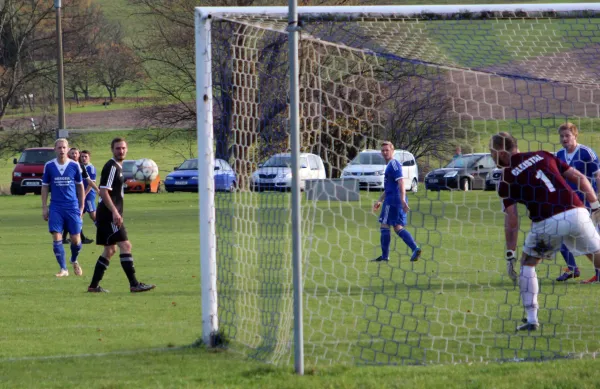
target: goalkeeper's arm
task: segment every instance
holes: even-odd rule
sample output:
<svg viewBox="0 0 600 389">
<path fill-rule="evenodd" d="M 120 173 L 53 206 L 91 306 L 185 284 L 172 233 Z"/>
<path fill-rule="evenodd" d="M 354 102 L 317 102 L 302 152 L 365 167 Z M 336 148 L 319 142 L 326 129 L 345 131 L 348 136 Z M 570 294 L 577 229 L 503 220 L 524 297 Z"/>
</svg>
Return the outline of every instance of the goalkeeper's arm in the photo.
<svg viewBox="0 0 600 389">
<path fill-rule="evenodd" d="M 519 221 L 517 208 L 517 204 L 513 204 L 505 208 L 505 232 L 506 248 L 507 248 L 505 257 L 507 274 L 511 280 L 516 281 L 517 277 L 516 271 L 514 269 L 516 262 L 516 248 L 518 236 L 519 225 Z"/>
</svg>

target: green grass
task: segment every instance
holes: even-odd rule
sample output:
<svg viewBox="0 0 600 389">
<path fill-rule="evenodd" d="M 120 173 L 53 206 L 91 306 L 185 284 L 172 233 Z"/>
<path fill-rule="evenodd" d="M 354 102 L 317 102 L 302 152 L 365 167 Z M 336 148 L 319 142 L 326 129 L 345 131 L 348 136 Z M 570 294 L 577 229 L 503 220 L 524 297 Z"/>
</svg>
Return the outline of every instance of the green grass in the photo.
<svg viewBox="0 0 600 389">
<path fill-rule="evenodd" d="M 290 367 L 275 367 L 251 361 L 232 351 L 213 353 L 187 347 L 197 340 L 201 332 L 198 244 L 197 194 L 127 195 L 125 216 L 140 281 L 157 283 L 156 291 L 132 296 L 118 262 L 110 267 L 101 285 L 112 291 L 106 295 L 85 294 L 100 248 L 86 245 L 79 259 L 86 273 L 80 278 L 53 279 L 56 265 L 37 196 L 0 197 L 0 248 L 3 270 L 0 276 L 0 388 L 123 388 L 132 386 L 169 388 L 228 387 L 294 388 L 303 387 L 391 388 L 395 387 L 506 388 L 525 385 L 532 388 L 559 387 L 595 388 L 596 361 L 587 360 L 513 364 L 483 363 L 419 367 L 353 367 L 350 357 L 359 334 L 368 330 L 364 325 L 365 318 L 376 324 L 385 320 L 383 308 L 375 312 L 385 294 L 390 312 L 392 301 L 417 301 L 416 291 L 420 291 L 420 301 L 431 305 L 425 313 L 416 303 L 411 315 L 402 307 L 389 323 L 407 331 L 412 317 L 432 322 L 428 334 L 421 336 L 421 347 L 443 347 L 433 341 L 437 334 L 456 341 L 442 345 L 447 354 L 465 362 L 468 343 L 488 348 L 494 338 L 498 348 L 510 337 L 514 356 L 519 348 L 531 349 L 533 339 L 540 345 L 592 352 L 600 348 L 594 325 L 600 318 L 597 309 L 597 289 L 576 285 L 554 285 L 550 280 L 559 269 L 551 262 L 539 268 L 542 287 L 540 317 L 549 331 L 530 336 L 511 332 L 521 313 L 516 290 L 503 277 L 501 229 L 497 199 L 491 192 L 411 194 L 413 231 L 426 248 L 424 258 L 411 269 L 401 243 L 395 246 L 389 266 L 366 263 L 377 250 L 377 230 L 374 216 L 368 209 L 376 193 L 361 193 L 360 204 L 304 204 L 315 215 L 314 250 L 305 249 L 305 345 L 307 378 L 295 377 Z M 276 224 L 289 201 L 289 194 L 234 195 L 237 204 L 261 203 L 268 208 L 254 230 L 244 230 L 242 219 L 237 224 L 239 251 L 247 244 L 264 245 L 261 259 L 252 253 L 236 256 L 238 265 L 246 264 L 246 282 L 236 306 L 240 316 L 253 317 L 252 308 L 260 307 L 268 312 L 273 291 L 252 289 L 253 276 L 275 281 L 276 258 L 267 252 L 288 239 L 279 232 L 287 222 L 265 231 L 264 227 Z M 426 238 L 422 233 L 434 227 L 431 217 L 446 220 L 437 224 L 438 239 Z M 247 341 L 237 321 L 238 335 L 231 344 L 233 350 L 245 350 L 239 342 Z M 231 195 L 217 195 L 218 215 L 223 215 Z M 405 344 L 410 344 L 421 329 L 415 327 Z M 219 283 L 223 296 L 232 296 L 225 283 Z M 221 327 L 231 331 L 233 324 L 223 317 Z M 329 366 L 332 357 L 351 364 Z M 505 297 L 508 301 L 504 309 L 494 310 Z M 590 265 L 581 261 L 586 275 L 590 273 Z M 435 274 L 422 271 L 434 264 Z M 253 324 L 260 335 L 269 331 Z M 354 291 L 364 287 L 362 300 Z M 88 233 L 92 227 L 87 219 L 84 226 Z M 565 382 L 565 372 L 576 372 Z M 384 291 L 372 303 L 376 290 Z M 404 273 L 402 281 L 391 272 Z M 284 238 L 263 244 L 271 237 Z M 227 239 L 221 228 L 220 240 Z M 224 259 L 220 266 L 233 263 Z"/>
</svg>

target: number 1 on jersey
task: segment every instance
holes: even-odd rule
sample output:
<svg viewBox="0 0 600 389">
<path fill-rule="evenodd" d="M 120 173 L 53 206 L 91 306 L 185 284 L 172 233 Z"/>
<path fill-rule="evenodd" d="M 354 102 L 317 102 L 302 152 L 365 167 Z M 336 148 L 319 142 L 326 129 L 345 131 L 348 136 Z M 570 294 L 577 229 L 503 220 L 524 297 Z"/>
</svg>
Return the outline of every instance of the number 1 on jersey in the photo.
<svg viewBox="0 0 600 389">
<path fill-rule="evenodd" d="M 547 176 L 540 170 L 537 170 L 536 173 L 536 178 L 540 179 L 546 186 L 550 192 L 555 192 L 556 190 L 554 186 Z"/>
</svg>

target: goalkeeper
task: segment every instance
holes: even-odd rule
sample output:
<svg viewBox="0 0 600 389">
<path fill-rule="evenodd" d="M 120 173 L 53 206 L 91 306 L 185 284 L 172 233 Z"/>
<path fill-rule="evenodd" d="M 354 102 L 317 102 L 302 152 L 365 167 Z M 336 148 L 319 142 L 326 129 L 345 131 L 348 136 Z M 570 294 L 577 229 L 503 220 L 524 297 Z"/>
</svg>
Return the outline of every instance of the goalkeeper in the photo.
<svg viewBox="0 0 600 389">
<path fill-rule="evenodd" d="M 490 143 L 490 152 L 498 167 L 503 168 L 502 177 L 497 190 L 502 199 L 505 215 L 505 233 L 507 248 L 507 269 L 510 277 L 516 281 L 516 274 L 514 270 L 516 248 L 519 226 L 519 217 L 517 211 L 517 202 L 525 205 L 532 223 L 531 230 L 525 238 L 519 280 L 519 287 L 524 307 L 527 313 L 527 322 L 517 327 L 517 331 L 530 331 L 538 329 L 538 299 L 539 287 L 535 268 L 542 258 L 547 258 L 560 249 L 562 243 L 573 253 L 577 255 L 585 254 L 592 260 L 597 273 L 600 268 L 600 238 L 596 226 L 600 220 L 600 202 L 590 183 L 583 174 L 548 152 L 542 151 L 521 153 L 518 149 L 516 139 L 508 133 L 502 132 L 492 136 Z M 577 182 L 592 210 L 591 218 L 583 203 L 566 181 Z"/>
</svg>

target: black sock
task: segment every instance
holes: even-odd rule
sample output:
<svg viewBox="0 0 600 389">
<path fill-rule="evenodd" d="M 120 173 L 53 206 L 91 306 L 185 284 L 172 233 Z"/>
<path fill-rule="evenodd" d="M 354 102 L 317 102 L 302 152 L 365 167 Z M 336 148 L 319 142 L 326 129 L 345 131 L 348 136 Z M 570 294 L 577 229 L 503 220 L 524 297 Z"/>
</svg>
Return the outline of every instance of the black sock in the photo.
<svg viewBox="0 0 600 389">
<path fill-rule="evenodd" d="M 82 243 L 85 239 L 86 240 L 85 236 L 83 232 L 83 230 L 82 231 L 81 229 L 80 236 Z"/>
<path fill-rule="evenodd" d="M 131 287 L 136 286 L 140 283 L 136 280 L 135 271 L 132 254 L 120 254 L 121 265 L 128 279 Z"/>
<path fill-rule="evenodd" d="M 94 288 L 98 287 L 99 284 L 103 277 L 103 276 L 109 265 L 110 261 L 102 256 L 100 256 L 96 264 L 93 276 L 91 283 L 89 287 Z"/>
</svg>

